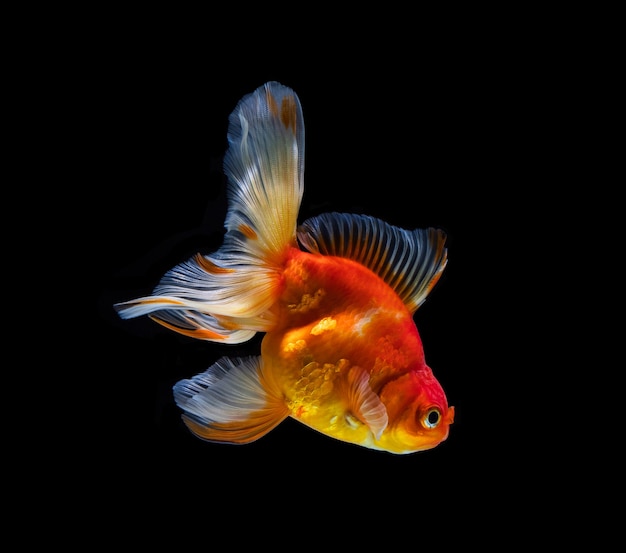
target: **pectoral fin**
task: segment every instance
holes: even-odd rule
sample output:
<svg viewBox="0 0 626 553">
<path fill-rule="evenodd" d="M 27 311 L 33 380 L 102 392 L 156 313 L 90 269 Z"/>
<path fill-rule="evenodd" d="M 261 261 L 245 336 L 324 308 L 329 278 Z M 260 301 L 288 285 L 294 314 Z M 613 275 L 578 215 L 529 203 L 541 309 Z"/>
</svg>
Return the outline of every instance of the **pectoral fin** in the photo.
<svg viewBox="0 0 626 553">
<path fill-rule="evenodd" d="M 350 412 L 360 421 L 368 427 L 378 441 L 388 423 L 388 417 L 386 409 L 384 405 L 369 385 L 369 376 L 367 372 L 360 367 L 356 366 L 351 368 L 348 374 L 347 390 L 348 404 Z"/>
<path fill-rule="evenodd" d="M 261 357 L 252 356 L 243 358 L 230 359 L 225 357 L 221 359 L 204 372 L 191 378 L 179 381 L 174 387 L 174 397 L 177 404 L 184 411 L 183 420 L 190 430 L 199 437 L 208 441 L 241 444 L 252 442 L 262 437 L 274 428 L 288 416 L 288 410 L 280 395 L 264 381 Z"/>
</svg>

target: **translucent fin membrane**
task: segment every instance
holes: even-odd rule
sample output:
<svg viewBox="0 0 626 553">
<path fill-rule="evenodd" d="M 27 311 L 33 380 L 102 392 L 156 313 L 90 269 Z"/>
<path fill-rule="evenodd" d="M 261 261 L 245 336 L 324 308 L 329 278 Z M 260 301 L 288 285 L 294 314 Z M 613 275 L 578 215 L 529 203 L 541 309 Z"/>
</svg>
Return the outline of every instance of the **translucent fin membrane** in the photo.
<svg viewBox="0 0 626 553">
<path fill-rule="evenodd" d="M 231 115 L 228 133 L 229 147 L 225 156 L 224 166 L 227 177 L 229 205 L 225 223 L 226 233 L 222 247 L 213 254 L 196 256 L 168 271 L 150 296 L 115 305 L 120 317 L 127 318 L 149 315 L 157 322 L 177 332 L 200 339 L 236 343 L 250 339 L 258 331 L 268 331 L 275 322 L 270 311 L 278 296 L 282 266 L 288 248 L 296 244 L 296 225 L 303 189 L 304 153 L 304 124 L 299 101 L 293 90 L 271 81 L 243 98 Z"/>
<path fill-rule="evenodd" d="M 274 428 L 288 416 L 288 409 L 280 396 L 264 381 L 261 358 L 253 356 L 233 359 L 222 358 L 203 373 L 197 375 L 192 378 L 179 381 L 174 387 L 174 397 L 177 404 L 184 412 L 183 419 L 191 431 L 201 438 L 210 441 L 236 443 L 248 443 L 261 437 Z"/>
</svg>

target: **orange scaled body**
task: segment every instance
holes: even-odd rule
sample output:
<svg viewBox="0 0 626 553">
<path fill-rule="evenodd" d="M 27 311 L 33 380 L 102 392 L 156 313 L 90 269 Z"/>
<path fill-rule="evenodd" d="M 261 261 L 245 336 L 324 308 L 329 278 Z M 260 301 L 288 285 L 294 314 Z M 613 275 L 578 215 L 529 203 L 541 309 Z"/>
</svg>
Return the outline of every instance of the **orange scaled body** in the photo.
<svg viewBox="0 0 626 553">
<path fill-rule="evenodd" d="M 287 400 L 292 417 L 326 434 L 376 449 L 383 449 L 399 453 L 432 447 L 446 438 L 453 415 L 453 408 L 447 408 L 445 395 L 425 363 L 422 343 L 412 316 L 394 291 L 376 275 L 358 263 L 338 257 L 321 257 L 293 250 L 285 271 L 285 289 L 279 300 L 278 326 L 267 334 L 262 343 L 262 358 L 272 360 L 271 370 Z M 355 405 L 350 405 L 348 380 L 365 374 L 372 392 L 379 397 L 388 417 L 385 430 L 360 421 L 367 413 L 354 414 Z M 447 419 L 437 430 L 421 426 L 430 409 L 436 409 Z M 412 433 L 406 434 L 402 429 L 409 426 Z M 423 405 L 415 399 L 426 400 Z M 375 439 L 377 430 L 381 435 Z"/>
</svg>

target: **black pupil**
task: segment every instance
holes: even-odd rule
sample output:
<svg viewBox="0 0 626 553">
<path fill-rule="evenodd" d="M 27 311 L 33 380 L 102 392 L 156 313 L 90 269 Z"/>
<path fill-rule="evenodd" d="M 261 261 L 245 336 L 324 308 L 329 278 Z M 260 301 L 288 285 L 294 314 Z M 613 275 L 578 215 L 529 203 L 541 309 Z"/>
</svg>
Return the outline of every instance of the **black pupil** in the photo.
<svg viewBox="0 0 626 553">
<path fill-rule="evenodd" d="M 436 411 L 432 411 L 428 413 L 427 417 L 428 423 L 431 425 L 436 425 L 439 419 L 439 415 Z"/>
</svg>

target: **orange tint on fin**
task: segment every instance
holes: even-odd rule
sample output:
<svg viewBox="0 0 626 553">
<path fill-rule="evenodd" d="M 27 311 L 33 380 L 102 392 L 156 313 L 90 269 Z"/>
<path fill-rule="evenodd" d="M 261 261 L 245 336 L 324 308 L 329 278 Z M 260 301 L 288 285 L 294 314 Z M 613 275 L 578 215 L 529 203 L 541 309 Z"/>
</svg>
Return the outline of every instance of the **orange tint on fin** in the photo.
<svg viewBox="0 0 626 553">
<path fill-rule="evenodd" d="M 197 339 L 211 340 L 214 341 L 224 340 L 226 336 L 217 333 L 204 328 L 186 329 L 167 322 L 151 314 L 149 318 L 155 322 L 171 330 L 189 337 Z"/>
<path fill-rule="evenodd" d="M 247 225 L 243 224 L 239 226 L 239 230 L 246 238 L 251 239 L 258 239 L 258 236 L 254 229 Z"/>
<path fill-rule="evenodd" d="M 138 301 L 137 300 L 137 304 L 144 305 L 159 304 L 159 305 L 163 304 L 176 305 L 180 306 L 185 304 L 183 302 L 175 300 L 169 298 L 157 297 L 153 298 L 145 298 Z M 129 305 L 134 302 L 127 302 Z"/>
<path fill-rule="evenodd" d="M 285 126 L 285 127 L 289 129 L 295 134 L 296 130 L 297 113 L 297 109 L 295 101 L 292 96 L 286 96 L 283 100 L 281 107 L 281 120 Z"/>
<path fill-rule="evenodd" d="M 251 417 L 247 420 L 227 423 L 213 423 L 209 425 L 199 423 L 184 414 L 182 418 L 184 422 L 191 432 L 198 437 L 208 441 L 238 444 L 246 444 L 257 440 L 265 435 L 283 421 L 287 414 L 285 410 L 277 410 L 273 412 L 253 413 Z"/>
<path fill-rule="evenodd" d="M 220 267 L 208 259 L 204 256 L 198 252 L 194 258 L 197 264 L 204 270 L 209 274 L 230 273 L 234 272 L 234 269 Z"/>
<path fill-rule="evenodd" d="M 296 132 L 296 124 L 298 115 L 296 102 L 293 96 L 286 95 L 282 100 L 280 108 L 280 113 L 275 99 L 268 89 L 266 93 L 268 107 L 273 116 L 279 117 L 284 126 L 295 134 Z"/>
</svg>

